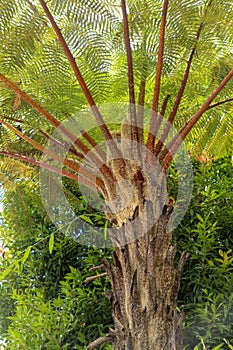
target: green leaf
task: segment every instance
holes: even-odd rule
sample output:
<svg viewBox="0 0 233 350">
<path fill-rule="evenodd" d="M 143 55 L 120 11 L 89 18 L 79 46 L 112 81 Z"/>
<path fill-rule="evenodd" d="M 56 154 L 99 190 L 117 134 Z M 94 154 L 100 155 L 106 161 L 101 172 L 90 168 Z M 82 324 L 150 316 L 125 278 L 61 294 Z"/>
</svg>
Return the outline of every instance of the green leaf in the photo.
<svg viewBox="0 0 233 350">
<path fill-rule="evenodd" d="M 196 215 L 197 217 L 200 222 L 204 222 L 204 219 L 201 215 L 197 213 Z"/>
<path fill-rule="evenodd" d="M 28 246 L 21 260 L 22 267 L 24 265 L 30 254 L 32 246 Z"/>
<path fill-rule="evenodd" d="M 88 216 L 84 215 L 80 215 L 79 218 L 80 218 L 86 222 L 92 224 L 93 226 L 93 222 L 92 221 Z"/>
<path fill-rule="evenodd" d="M 81 333 L 78 333 L 77 337 L 79 341 L 83 344 L 86 342 L 85 336 Z"/>
<path fill-rule="evenodd" d="M 223 257 L 224 255 L 223 251 L 220 249 L 219 248 L 219 252 L 218 250 L 220 256 Z"/>
<path fill-rule="evenodd" d="M 228 345 L 229 349 L 233 350 L 233 345 L 231 345 L 229 341 L 228 342 L 225 338 L 223 339 L 226 344 Z"/>
<path fill-rule="evenodd" d="M 224 343 L 222 343 L 218 345 L 213 348 L 212 350 L 218 350 L 222 348 L 222 345 L 224 345 Z"/>
<path fill-rule="evenodd" d="M 12 271 L 15 265 L 15 263 L 14 263 L 11 265 L 6 269 L 4 271 L 1 275 L 0 273 L 0 281 L 2 280 L 9 275 Z"/>
<path fill-rule="evenodd" d="M 108 230 L 108 226 L 109 222 L 110 221 L 106 220 L 104 226 L 104 237 L 105 241 L 107 238 Z"/>
<path fill-rule="evenodd" d="M 52 254 L 54 246 L 54 234 L 53 232 L 50 236 L 49 243 L 49 250 L 50 254 Z"/>
</svg>

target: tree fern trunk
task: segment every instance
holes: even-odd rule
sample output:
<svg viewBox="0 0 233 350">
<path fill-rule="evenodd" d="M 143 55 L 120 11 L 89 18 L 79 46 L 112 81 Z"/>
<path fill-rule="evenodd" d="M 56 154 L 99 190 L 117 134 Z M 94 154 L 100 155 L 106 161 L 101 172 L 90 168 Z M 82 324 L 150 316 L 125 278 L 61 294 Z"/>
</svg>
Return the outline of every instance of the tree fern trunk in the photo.
<svg viewBox="0 0 233 350">
<path fill-rule="evenodd" d="M 115 232 L 113 239 L 115 246 L 119 240 L 119 235 L 124 235 L 128 237 L 133 234 L 138 238 L 134 242 L 121 246 L 117 246 L 114 251 L 114 264 L 105 263 L 111 282 L 113 291 L 111 301 L 115 329 L 112 330 L 115 350 L 162 350 L 178 350 L 182 348 L 181 333 L 181 315 L 178 314 L 176 309 L 180 280 L 181 269 L 187 257 L 186 254 L 182 254 L 177 267 L 174 267 L 174 259 L 176 252 L 176 248 L 172 243 L 172 235 L 168 232 L 167 227 L 169 219 L 169 215 L 160 215 L 158 220 L 148 232 L 147 228 L 148 223 L 145 218 L 132 229 L 132 225 L 125 225 L 123 232 Z M 153 207 L 147 212 L 148 218 L 153 212 Z M 144 236 L 140 235 L 143 231 L 148 233 Z"/>
</svg>

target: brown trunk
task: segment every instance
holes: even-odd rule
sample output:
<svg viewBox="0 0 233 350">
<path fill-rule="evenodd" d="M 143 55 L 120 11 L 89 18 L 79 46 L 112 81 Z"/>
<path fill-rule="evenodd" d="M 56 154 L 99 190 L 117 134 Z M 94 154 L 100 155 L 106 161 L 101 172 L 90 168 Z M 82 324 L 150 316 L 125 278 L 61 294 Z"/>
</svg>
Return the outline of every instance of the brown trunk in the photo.
<svg viewBox="0 0 233 350">
<path fill-rule="evenodd" d="M 121 151 L 125 166 L 124 169 L 120 168 L 118 160 L 111 156 L 111 152 L 107 153 L 108 165 L 116 179 L 116 186 L 106 184 L 108 196 L 106 200 L 106 215 L 115 227 L 110 234 L 114 248 L 113 257 L 115 263 L 111 264 L 105 261 L 105 266 L 112 285 L 112 293 L 110 297 L 114 323 L 114 330 L 110 330 L 110 334 L 115 350 L 182 350 L 181 330 L 182 316 L 177 313 L 177 299 L 180 283 L 181 270 L 187 257 L 186 253 L 182 253 L 176 268 L 174 264 L 176 252 L 176 246 L 172 244 L 172 235 L 171 231 L 173 210 L 173 199 L 168 200 L 166 181 L 166 175 L 154 157 L 145 150 L 143 145 L 131 142 L 129 132 L 130 126 L 125 119 L 122 123 L 121 136 L 118 146 Z M 140 146 L 141 161 L 138 161 L 138 146 Z"/>
<path fill-rule="evenodd" d="M 105 263 L 111 281 L 113 293 L 110 300 L 112 307 L 115 329 L 112 330 L 114 350 L 178 350 L 182 348 L 181 329 L 182 317 L 178 314 L 176 309 L 180 280 L 181 269 L 187 257 L 187 254 L 182 254 L 177 267 L 174 267 L 174 259 L 176 252 L 176 246 L 172 245 L 172 236 L 167 228 L 170 215 L 165 214 L 161 214 L 158 220 L 148 231 L 147 226 L 151 221 L 154 211 L 152 202 L 146 200 L 145 205 L 148 219 L 145 218 L 132 227 L 129 223 L 124 225 L 124 230 L 115 232 L 112 239 L 115 246 L 118 244 L 114 251 L 114 264 Z M 125 245 L 119 245 L 119 241 L 127 237 L 127 241 L 132 234 L 139 238 L 132 242 Z M 142 232 L 147 232 L 147 234 L 142 236 Z"/>
</svg>

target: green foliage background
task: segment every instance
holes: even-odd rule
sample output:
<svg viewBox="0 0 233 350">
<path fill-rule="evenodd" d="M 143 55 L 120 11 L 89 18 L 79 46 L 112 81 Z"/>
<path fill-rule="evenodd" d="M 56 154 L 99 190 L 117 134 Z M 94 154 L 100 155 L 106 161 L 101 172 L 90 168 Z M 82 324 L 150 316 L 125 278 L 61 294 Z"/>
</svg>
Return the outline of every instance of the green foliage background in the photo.
<svg viewBox="0 0 233 350">
<path fill-rule="evenodd" d="M 1 228 L 1 235 L 12 256 L 6 255 L 1 261 L 2 271 L 16 262 L 12 272 L 2 280 L 0 290 L 1 318 L 0 324 L 2 336 L 9 342 L 5 349 L 84 349 L 89 342 L 107 333 L 112 324 L 109 300 L 103 294 L 107 295 L 110 287 L 108 279 L 104 277 L 88 283 L 84 280 L 89 276 L 95 274 L 88 269 L 101 263 L 104 257 L 111 259 L 111 250 L 81 246 L 73 239 L 60 233 L 49 221 L 39 199 L 36 186 L 32 187 L 21 179 L 14 192 L 6 192 L 3 216 L 4 222 Z M 233 343 L 233 280 L 232 276 L 233 262 L 232 208 L 233 198 L 231 156 L 206 163 L 193 162 L 195 184 L 191 205 L 183 221 L 173 234 L 180 251 L 185 250 L 190 253 L 190 257 L 184 268 L 178 305 L 184 316 L 184 349 L 192 350 L 213 349 L 230 349 Z M 80 203 L 76 207 L 77 213 L 87 212 L 86 203 L 76 190 L 74 194 Z M 170 183 L 174 190 L 176 185 L 175 169 L 170 172 Z M 28 246 L 32 246 L 26 261 L 22 261 Z M 54 234 L 54 244 L 51 248 L 51 234 Z M 111 345 L 104 345 L 102 349 L 111 349 Z M 74 190 L 70 182 L 70 189 Z"/>
<path fill-rule="evenodd" d="M 6 331 L 6 337 L 8 341 L 7 349 L 82 349 L 84 345 L 107 331 L 111 323 L 111 315 L 109 301 L 102 295 L 111 286 L 105 278 L 88 283 L 84 280 L 94 272 L 89 272 L 89 268 L 101 264 L 104 257 L 111 259 L 110 252 L 106 249 L 101 250 L 91 247 L 82 246 L 73 239 L 62 234 L 51 224 L 40 201 L 37 185 L 32 188 L 22 180 L 18 185 L 15 191 L 5 193 L 4 203 L 3 222 L 1 229 L 1 236 L 10 253 L 5 255 L 1 262 L 1 271 L 6 270 L 9 266 L 13 266 L 12 272 L 2 281 L 0 301 L 2 310 L 1 317 L 1 332 L 3 338 Z M 77 214 L 87 213 L 86 203 L 81 196 L 77 200 L 80 206 L 76 208 Z M 24 259 L 28 246 L 32 247 L 26 260 Z M 54 235 L 54 243 L 50 240 Z"/>
</svg>

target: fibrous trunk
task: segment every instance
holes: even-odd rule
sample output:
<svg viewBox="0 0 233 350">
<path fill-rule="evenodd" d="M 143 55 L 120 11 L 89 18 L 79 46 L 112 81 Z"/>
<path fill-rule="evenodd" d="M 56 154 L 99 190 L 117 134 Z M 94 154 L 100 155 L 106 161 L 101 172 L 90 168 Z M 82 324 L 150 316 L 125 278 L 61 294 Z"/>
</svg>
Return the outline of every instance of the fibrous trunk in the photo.
<svg viewBox="0 0 233 350">
<path fill-rule="evenodd" d="M 116 247 L 114 253 L 114 264 L 111 265 L 106 262 L 106 266 L 111 281 L 113 292 L 111 299 L 115 328 L 113 332 L 114 346 L 114 350 L 176 350 L 181 349 L 181 329 L 182 317 L 177 312 L 176 307 L 179 285 L 181 269 L 186 258 L 185 254 L 181 255 L 178 266 L 174 268 L 174 259 L 176 252 L 176 247 L 171 244 L 171 233 L 167 232 L 168 215 L 161 215 L 157 223 L 147 232 L 147 222 L 144 222 L 133 229 L 144 230 L 147 234 L 138 238 L 133 242 L 120 247 Z M 153 213 L 153 206 L 148 210 L 149 222 Z M 132 231 L 128 234 L 132 235 Z"/>
<path fill-rule="evenodd" d="M 108 162 L 115 176 L 117 184 L 115 188 L 111 187 L 109 191 L 109 198 L 107 199 L 106 214 L 115 226 L 111 233 L 111 238 L 114 248 L 114 265 L 104 261 L 112 286 L 111 302 L 115 329 L 111 333 L 115 350 L 178 350 L 182 349 L 181 332 L 182 317 L 177 311 L 177 298 L 179 289 L 181 270 L 187 257 L 185 253 L 181 254 L 178 263 L 174 266 L 174 261 L 176 253 L 176 247 L 172 242 L 171 224 L 172 220 L 172 207 L 169 207 L 166 185 L 166 177 L 160 166 L 154 161 L 152 167 L 148 162 L 148 155 L 141 152 L 142 158 L 140 166 L 134 157 L 136 146 L 124 144 L 121 138 L 121 148 L 124 154 L 125 166 L 124 172 L 118 169 L 118 164 L 115 160 Z M 132 154 L 127 154 L 128 150 L 133 150 Z"/>
</svg>

